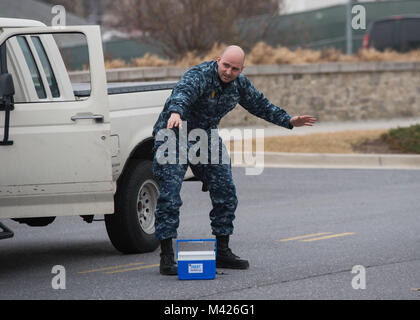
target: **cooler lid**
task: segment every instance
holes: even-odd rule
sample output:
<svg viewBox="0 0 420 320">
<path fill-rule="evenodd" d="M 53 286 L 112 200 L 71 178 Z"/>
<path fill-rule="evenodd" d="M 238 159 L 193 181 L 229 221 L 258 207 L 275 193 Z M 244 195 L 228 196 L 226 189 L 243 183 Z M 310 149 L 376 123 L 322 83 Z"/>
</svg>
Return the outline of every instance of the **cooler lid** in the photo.
<svg viewBox="0 0 420 320">
<path fill-rule="evenodd" d="M 215 260 L 215 251 L 179 251 L 178 254 L 178 261 L 183 261 L 192 260 L 196 261 L 197 260 Z"/>
</svg>

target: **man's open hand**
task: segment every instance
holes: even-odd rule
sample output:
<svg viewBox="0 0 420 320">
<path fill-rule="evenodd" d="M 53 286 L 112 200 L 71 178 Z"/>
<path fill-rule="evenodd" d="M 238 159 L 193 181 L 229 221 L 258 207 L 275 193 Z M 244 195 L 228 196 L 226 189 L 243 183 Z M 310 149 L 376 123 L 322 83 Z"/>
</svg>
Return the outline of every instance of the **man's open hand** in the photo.
<svg viewBox="0 0 420 320">
<path fill-rule="evenodd" d="M 302 115 L 304 116 L 297 116 L 293 117 L 290 119 L 290 123 L 295 127 L 308 126 L 312 126 L 315 122 L 317 119 L 311 116 L 307 115 Z"/>
<path fill-rule="evenodd" d="M 180 114 L 173 112 L 170 117 L 167 124 L 167 129 L 171 129 L 175 126 L 176 127 L 180 127 L 178 128 L 182 129 L 182 121 L 180 115 Z"/>
</svg>

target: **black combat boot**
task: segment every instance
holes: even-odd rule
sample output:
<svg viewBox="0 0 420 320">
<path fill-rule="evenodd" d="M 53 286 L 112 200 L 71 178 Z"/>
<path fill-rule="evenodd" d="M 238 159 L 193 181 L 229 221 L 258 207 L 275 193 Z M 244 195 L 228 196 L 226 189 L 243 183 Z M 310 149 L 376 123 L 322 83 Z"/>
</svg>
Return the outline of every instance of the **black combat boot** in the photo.
<svg viewBox="0 0 420 320">
<path fill-rule="evenodd" d="M 224 236 L 216 236 L 217 245 L 216 260 L 216 267 L 219 268 L 242 269 L 249 269 L 249 262 L 239 257 L 232 253 L 231 249 L 229 247 L 229 235 Z"/>
<path fill-rule="evenodd" d="M 172 238 L 168 238 L 160 241 L 161 246 L 160 261 L 160 273 L 163 275 L 177 275 L 177 265 L 175 262 L 174 257 L 174 253 L 172 245 Z"/>
</svg>

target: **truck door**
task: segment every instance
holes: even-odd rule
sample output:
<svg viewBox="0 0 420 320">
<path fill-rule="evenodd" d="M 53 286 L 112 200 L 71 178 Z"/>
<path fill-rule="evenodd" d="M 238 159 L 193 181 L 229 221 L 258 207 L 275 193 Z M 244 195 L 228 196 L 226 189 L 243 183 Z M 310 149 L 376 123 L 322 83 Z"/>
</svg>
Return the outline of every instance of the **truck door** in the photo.
<svg viewBox="0 0 420 320">
<path fill-rule="evenodd" d="M 7 97 L 1 95 L 5 88 L 0 88 L 0 218 L 16 218 L 71 215 L 105 214 L 114 212 L 113 196 L 115 187 L 112 178 L 112 171 L 110 145 L 110 123 L 106 79 L 100 32 L 97 26 L 85 27 L 43 27 L 4 29 L 0 35 L 1 75 L 12 74 L 15 92 L 6 104 Z M 63 59 L 53 38 L 59 34 L 77 34 L 84 38 L 87 42 L 90 76 L 90 96 L 81 98 L 74 96 L 68 74 L 64 67 Z"/>
</svg>

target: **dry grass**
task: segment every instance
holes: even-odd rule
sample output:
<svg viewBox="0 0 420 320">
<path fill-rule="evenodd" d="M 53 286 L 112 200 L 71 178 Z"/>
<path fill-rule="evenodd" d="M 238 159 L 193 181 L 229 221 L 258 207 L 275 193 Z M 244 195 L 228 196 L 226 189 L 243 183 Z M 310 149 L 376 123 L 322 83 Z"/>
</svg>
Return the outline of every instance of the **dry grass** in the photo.
<svg viewBox="0 0 420 320">
<path fill-rule="evenodd" d="M 105 68 L 108 69 L 122 68 L 127 67 L 127 65 L 125 61 L 120 59 L 113 59 L 111 60 L 105 60 Z"/>
<path fill-rule="evenodd" d="M 399 53 L 394 51 L 388 50 L 384 52 L 379 52 L 372 48 L 368 49 L 362 49 L 352 56 L 346 55 L 334 48 L 330 48 L 322 50 L 312 50 L 299 48 L 295 50 L 291 50 L 286 47 L 280 47 L 274 48 L 263 42 L 258 42 L 247 55 L 246 65 L 273 64 L 293 64 L 316 63 L 341 62 L 360 62 L 383 61 L 420 61 L 420 50 L 416 50 L 406 53 Z M 124 61 L 119 59 L 111 60 L 106 60 L 105 65 L 107 69 L 127 67 L 137 67 L 152 66 L 156 67 L 167 66 L 176 66 L 189 67 L 200 63 L 203 61 L 208 61 L 216 59 L 226 48 L 226 44 L 215 44 L 210 51 L 205 54 L 200 56 L 192 52 L 187 53 L 182 59 L 176 60 L 166 60 L 154 55 L 148 53 L 144 56 L 139 58 L 133 58 L 129 64 Z"/>
<path fill-rule="evenodd" d="M 324 133 L 316 133 L 297 136 L 266 137 L 264 140 L 264 152 L 281 152 L 304 153 L 340 153 L 344 154 L 352 153 L 371 152 L 368 150 L 361 150 L 357 147 L 367 141 L 379 141 L 382 135 L 388 132 L 386 129 L 377 129 L 375 130 L 368 130 L 348 131 Z M 386 146 L 382 146 L 380 153 L 388 153 Z M 253 143 L 253 150 L 256 150 L 254 138 Z M 233 142 L 231 142 L 231 151 L 234 147 Z"/>
<path fill-rule="evenodd" d="M 390 50 L 380 52 L 372 48 L 359 50 L 356 54 L 349 56 L 334 48 L 328 48 L 320 51 L 299 48 L 294 51 L 284 47 L 273 48 L 264 43 L 260 42 L 255 46 L 247 56 L 247 60 L 248 64 L 292 64 L 315 63 L 342 62 L 360 62 L 383 61 L 420 61 L 420 50 L 416 50 L 406 53 L 401 53 Z"/>
<path fill-rule="evenodd" d="M 146 53 L 143 57 L 139 58 L 133 58 L 132 61 L 132 65 L 136 67 L 152 66 L 159 67 L 167 66 L 171 63 L 170 62 L 169 60 L 162 59 L 155 55 L 151 55 L 150 53 Z"/>
</svg>

